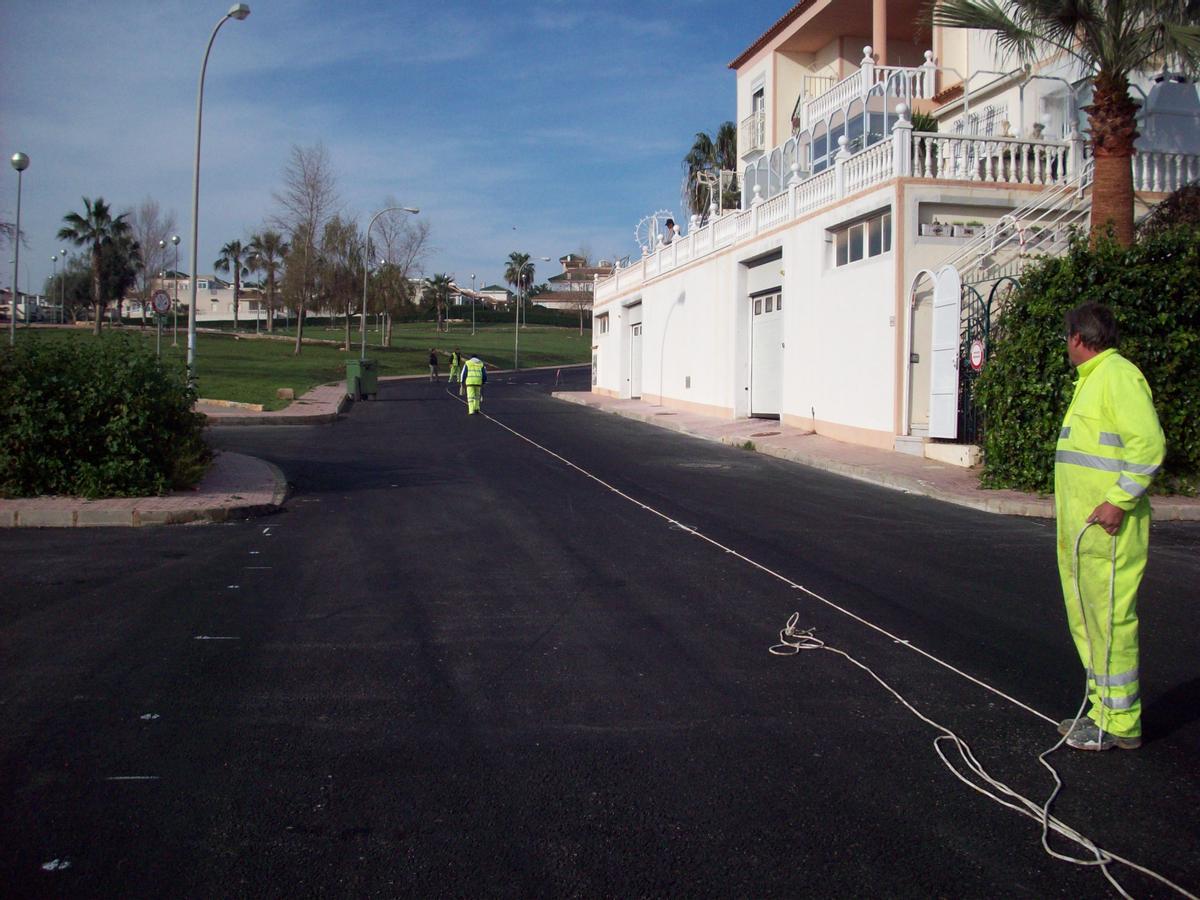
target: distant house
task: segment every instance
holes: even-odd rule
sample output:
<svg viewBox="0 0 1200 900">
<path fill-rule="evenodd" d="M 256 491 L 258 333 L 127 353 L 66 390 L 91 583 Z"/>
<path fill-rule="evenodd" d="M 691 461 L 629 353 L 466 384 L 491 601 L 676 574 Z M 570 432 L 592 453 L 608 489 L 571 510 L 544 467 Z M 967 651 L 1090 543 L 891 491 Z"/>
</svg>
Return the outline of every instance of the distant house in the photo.
<svg viewBox="0 0 1200 900">
<path fill-rule="evenodd" d="M 548 279 L 550 290 L 536 295 L 533 299 L 534 304 L 548 308 L 569 311 L 578 311 L 581 307 L 589 313 L 592 308 L 594 284 L 597 277 L 606 278 L 612 274 L 615 267 L 603 259 L 597 266 L 590 266 L 586 258 L 573 254 L 568 254 L 558 259 L 563 268 L 562 272 Z"/>
<path fill-rule="evenodd" d="M 508 288 L 502 285 L 493 284 L 485 286 L 478 292 L 481 298 L 481 301 L 491 308 L 500 308 L 508 305 L 512 299 L 512 293 Z"/>
<path fill-rule="evenodd" d="M 211 274 L 200 274 L 197 278 L 197 322 L 233 320 L 233 284 Z M 191 278 L 186 272 L 166 271 L 163 276 L 151 280 L 151 291 L 165 290 L 174 299 L 177 295 L 180 305 L 185 307 L 190 300 Z M 238 318 L 252 320 L 265 311 L 266 306 L 263 291 L 243 284 L 239 292 L 238 303 Z M 142 312 L 141 298 L 132 293 L 122 300 L 122 316 L 140 316 Z M 276 315 L 282 319 L 283 313 L 277 302 Z"/>
</svg>

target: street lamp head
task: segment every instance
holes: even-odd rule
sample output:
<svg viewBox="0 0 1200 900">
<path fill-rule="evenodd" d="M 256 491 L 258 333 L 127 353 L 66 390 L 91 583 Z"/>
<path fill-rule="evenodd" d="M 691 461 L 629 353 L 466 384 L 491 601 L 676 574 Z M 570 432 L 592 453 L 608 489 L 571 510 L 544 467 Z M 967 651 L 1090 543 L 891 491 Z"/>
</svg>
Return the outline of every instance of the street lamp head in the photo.
<svg viewBox="0 0 1200 900">
<path fill-rule="evenodd" d="M 409 213 L 414 214 L 419 214 L 420 209 L 418 208 L 403 207 L 403 210 Z"/>
<path fill-rule="evenodd" d="M 19 172 L 23 172 L 29 165 L 30 160 L 28 156 L 20 151 L 12 155 L 11 160 L 11 164 L 14 169 Z"/>
<path fill-rule="evenodd" d="M 239 20 L 244 20 L 250 15 L 250 8 L 247 4 L 241 3 L 232 5 L 227 14 L 230 17 Z"/>
<path fill-rule="evenodd" d="M 171 243 L 177 246 L 180 242 L 180 236 L 176 234 L 171 236 Z"/>
<path fill-rule="evenodd" d="M 166 244 L 166 243 L 165 239 L 160 239 L 158 243 L 158 244 L 160 248 L 161 249 L 165 248 Z"/>
<path fill-rule="evenodd" d="M 50 259 L 51 259 L 52 263 L 56 263 L 58 258 L 58 256 L 56 255 L 52 255 Z"/>
</svg>

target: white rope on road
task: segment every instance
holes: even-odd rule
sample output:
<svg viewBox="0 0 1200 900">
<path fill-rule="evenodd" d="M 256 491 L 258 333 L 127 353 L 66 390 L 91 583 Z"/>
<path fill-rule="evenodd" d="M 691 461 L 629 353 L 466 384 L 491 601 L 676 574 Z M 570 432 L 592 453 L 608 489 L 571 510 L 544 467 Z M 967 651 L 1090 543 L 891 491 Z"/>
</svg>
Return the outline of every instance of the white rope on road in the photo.
<svg viewBox="0 0 1200 900">
<path fill-rule="evenodd" d="M 1059 775 L 1045 758 L 1061 747 L 1066 740 L 1065 735 L 1053 746 L 1038 756 L 1039 762 L 1051 772 L 1057 787 L 1045 804 L 1038 804 L 988 774 L 967 743 L 950 729 L 926 716 L 872 669 L 843 650 L 828 645 L 815 637 L 812 630 L 801 630 L 796 627 L 799 613 L 793 613 L 780 633 L 780 643 L 771 647 L 770 652 L 777 655 L 794 655 L 805 650 L 824 650 L 837 654 L 867 673 L 919 719 L 941 733 L 934 740 L 935 751 L 950 771 L 966 785 L 997 803 L 1042 824 L 1042 846 L 1051 857 L 1079 865 L 1097 866 L 1121 896 L 1131 900 L 1131 896 L 1108 870 L 1109 864 L 1115 860 L 1159 881 L 1189 900 L 1200 898 L 1156 872 L 1101 847 L 1089 838 L 1049 813 L 1049 808 L 1062 786 Z M 1057 721 L 997 688 L 939 658 L 806 587 L 629 495 L 554 451 L 481 411 L 481 416 L 523 441 L 540 450 L 625 500 L 663 520 L 670 526 L 688 533 L 881 634 L 1053 725 L 1058 725 Z M 1048 831 L 1052 831 L 1077 844 L 1091 854 L 1091 858 L 1083 859 L 1054 851 L 1048 844 Z M 946 755 L 942 742 L 953 743 L 968 771 L 979 777 L 988 787 L 982 786 L 965 777 Z M 1082 716 L 1088 698 L 1085 690 L 1084 703 L 1076 714 L 1076 721 Z M 466 404 L 447 389 L 447 394 Z"/>
</svg>

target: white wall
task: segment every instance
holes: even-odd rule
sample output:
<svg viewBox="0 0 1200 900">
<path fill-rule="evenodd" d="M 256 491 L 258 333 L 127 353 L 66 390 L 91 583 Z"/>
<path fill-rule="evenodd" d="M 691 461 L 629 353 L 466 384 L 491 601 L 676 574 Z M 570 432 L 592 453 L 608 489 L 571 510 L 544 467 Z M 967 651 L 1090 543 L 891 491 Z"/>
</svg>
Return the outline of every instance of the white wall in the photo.
<svg viewBox="0 0 1200 900">
<path fill-rule="evenodd" d="M 783 259 L 767 264 L 783 274 L 767 280 L 782 284 L 784 301 L 784 378 L 781 414 L 808 421 L 814 407 L 818 422 L 892 435 L 894 423 L 896 357 L 894 315 L 896 296 L 894 252 L 836 269 L 825 236 L 826 230 L 893 204 L 894 186 L 887 186 L 832 211 L 736 246 L 648 282 L 638 290 L 600 303 L 595 312 L 609 311 L 612 323 L 608 335 L 596 335 L 599 390 L 628 397 L 628 303 L 640 298 L 643 312 L 643 397 L 677 406 L 695 405 L 708 412 L 733 418 L 748 415 L 750 270 L 743 264 L 781 248 Z"/>
</svg>

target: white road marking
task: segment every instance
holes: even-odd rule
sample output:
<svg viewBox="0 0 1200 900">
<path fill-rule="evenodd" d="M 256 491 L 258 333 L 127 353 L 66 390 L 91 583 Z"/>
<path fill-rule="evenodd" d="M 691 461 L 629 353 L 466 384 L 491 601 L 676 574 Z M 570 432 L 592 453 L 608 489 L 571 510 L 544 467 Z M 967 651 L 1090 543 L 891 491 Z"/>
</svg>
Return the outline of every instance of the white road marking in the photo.
<svg viewBox="0 0 1200 900">
<path fill-rule="evenodd" d="M 107 781 L 151 781 L 160 780 L 160 776 L 112 776 L 105 779 Z"/>
<path fill-rule="evenodd" d="M 208 641 L 209 640 L 220 640 L 235 641 L 240 640 L 240 637 L 234 636 L 220 636 L 198 635 L 193 638 L 196 640 Z"/>
<path fill-rule="evenodd" d="M 160 718 L 160 714 L 147 713 L 140 716 L 139 718 L 144 721 L 149 721 L 156 720 Z"/>
<path fill-rule="evenodd" d="M 71 861 L 68 859 L 59 859 L 57 858 L 42 864 L 41 868 L 46 871 L 57 871 L 66 869 L 71 866 Z"/>
<path fill-rule="evenodd" d="M 486 419 L 595 482 L 611 492 L 679 529 L 741 560 L 750 566 L 776 579 L 896 642 L 901 644 L 937 664 L 1051 724 L 1057 725 L 1058 721 L 982 680 L 961 670 L 907 640 L 899 637 L 846 608 L 795 582 L 785 576 L 707 536 L 698 530 L 685 525 L 645 503 L 623 492 L 587 470 L 485 413 L 479 413 Z"/>
</svg>

